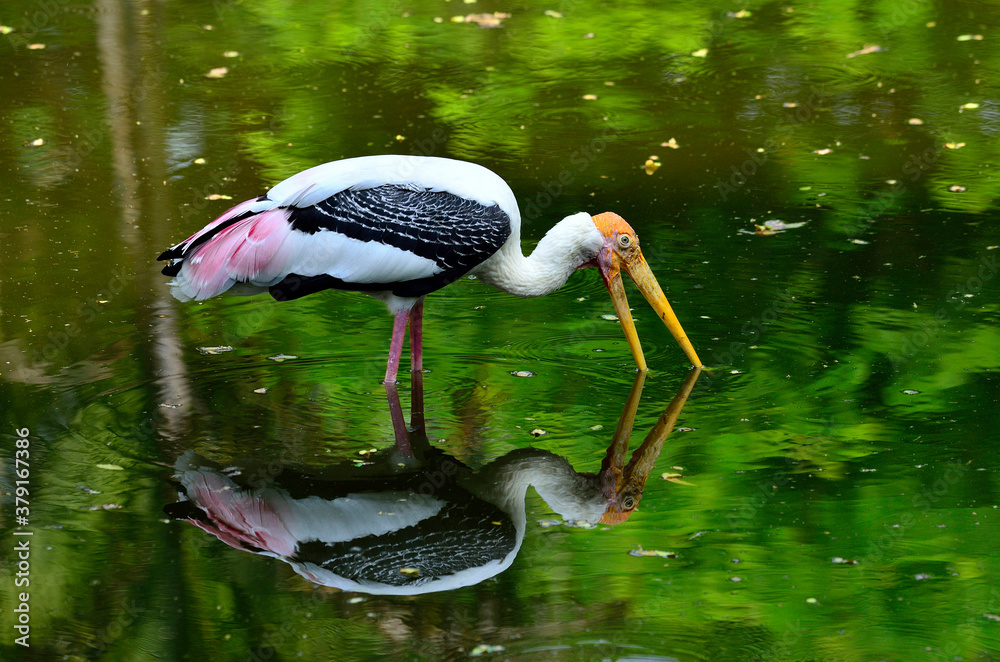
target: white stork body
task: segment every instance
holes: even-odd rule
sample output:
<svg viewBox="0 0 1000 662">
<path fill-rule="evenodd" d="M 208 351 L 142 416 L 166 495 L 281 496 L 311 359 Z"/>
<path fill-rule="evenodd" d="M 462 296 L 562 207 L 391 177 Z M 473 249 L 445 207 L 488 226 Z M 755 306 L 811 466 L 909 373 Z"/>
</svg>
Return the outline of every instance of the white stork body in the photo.
<svg viewBox="0 0 1000 662">
<path fill-rule="evenodd" d="M 425 295 L 471 273 L 497 288 L 519 296 L 540 296 L 560 288 L 574 270 L 583 266 L 600 266 L 610 290 L 619 268 L 612 252 L 624 247 L 636 254 L 647 271 L 632 230 L 621 218 L 609 213 L 594 217 L 582 212 L 565 218 L 545 235 L 531 255 L 525 258 L 520 249 L 520 215 L 513 192 L 500 176 L 477 164 L 436 157 L 381 155 L 335 161 L 306 170 L 274 186 L 267 194 L 235 206 L 194 235 L 161 254 L 158 259 L 172 261 L 162 272 L 172 277 L 173 295 L 182 301 L 206 299 L 231 289 L 244 293 L 269 291 L 277 300 L 295 299 L 328 288 L 363 291 L 384 301 L 395 318 L 385 382 L 395 382 L 406 326 L 409 320 L 413 370 L 422 369 L 422 302 Z M 623 323 L 641 369 L 646 369 L 637 342 L 629 333 L 630 315 Z M 616 244 L 624 233 L 632 243 Z M 692 362 L 701 365 L 691 347 Z"/>
</svg>

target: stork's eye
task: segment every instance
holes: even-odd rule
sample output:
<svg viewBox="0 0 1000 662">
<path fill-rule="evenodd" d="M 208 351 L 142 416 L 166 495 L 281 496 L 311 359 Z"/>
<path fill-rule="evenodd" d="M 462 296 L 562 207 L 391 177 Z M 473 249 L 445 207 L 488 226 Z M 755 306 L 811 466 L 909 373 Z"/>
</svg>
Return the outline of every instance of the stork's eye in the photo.
<svg viewBox="0 0 1000 662">
<path fill-rule="evenodd" d="M 631 510 L 635 505 L 635 500 L 630 496 L 624 498 L 622 502 L 622 506 L 624 510 Z"/>
<path fill-rule="evenodd" d="M 624 249 L 628 248 L 632 245 L 633 241 L 632 237 L 627 234 L 619 235 L 618 241 L 619 247 Z"/>
</svg>

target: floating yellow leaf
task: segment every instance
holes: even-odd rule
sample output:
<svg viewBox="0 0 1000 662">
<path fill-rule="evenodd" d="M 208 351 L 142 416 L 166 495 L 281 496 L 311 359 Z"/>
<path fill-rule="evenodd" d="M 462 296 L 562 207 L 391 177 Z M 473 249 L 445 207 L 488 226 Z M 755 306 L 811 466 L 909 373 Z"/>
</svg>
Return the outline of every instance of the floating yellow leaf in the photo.
<svg viewBox="0 0 1000 662">
<path fill-rule="evenodd" d="M 974 40 L 978 41 L 983 40 L 983 36 L 978 34 L 968 34 L 964 35 L 957 36 L 957 41 L 969 41 Z"/>
<path fill-rule="evenodd" d="M 695 486 L 687 481 L 682 480 L 682 474 L 678 472 L 664 472 L 661 476 L 662 479 L 675 483 L 688 486 Z"/>
<path fill-rule="evenodd" d="M 222 56 L 228 58 L 235 58 L 240 56 L 240 53 L 238 51 L 230 50 L 231 51 L 226 51 L 222 53 Z"/>
<path fill-rule="evenodd" d="M 282 362 L 286 360 L 290 360 L 300 358 L 296 355 L 286 355 L 288 354 L 280 354 L 268 357 L 268 359 L 277 362 Z"/>
<path fill-rule="evenodd" d="M 976 109 L 980 107 L 980 103 L 970 102 L 964 104 L 959 108 L 962 109 L 967 109 L 971 110 L 972 109 Z"/>
<path fill-rule="evenodd" d="M 585 100 L 596 100 L 598 99 L 597 95 L 591 94 L 586 94 L 581 97 Z"/>
<path fill-rule="evenodd" d="M 652 159 L 646 159 L 644 166 L 644 170 L 647 175 L 651 175 L 655 173 L 657 169 L 661 166 L 661 163 Z"/>
<path fill-rule="evenodd" d="M 120 471 L 125 470 L 121 466 L 114 464 L 108 464 L 103 463 L 94 465 L 98 468 L 107 470 Z"/>
<path fill-rule="evenodd" d="M 217 355 L 226 352 L 234 351 L 232 346 L 204 346 L 196 348 L 200 353 L 207 355 Z"/>
<path fill-rule="evenodd" d="M 562 18 L 563 16 L 564 15 L 559 12 L 554 10 L 545 10 L 544 15 L 554 18 Z"/>
<path fill-rule="evenodd" d="M 769 236 L 783 232 L 787 230 L 802 227 L 806 222 L 786 223 L 780 220 L 767 220 L 762 225 L 756 224 L 754 234 L 760 236 Z"/>
<path fill-rule="evenodd" d="M 924 124 L 923 120 L 922 120 L 918 118 L 910 118 L 907 122 L 911 125 L 919 126 Z"/>
<path fill-rule="evenodd" d="M 478 25 L 482 28 L 497 28 L 502 27 L 502 21 L 511 17 L 511 14 L 502 12 L 487 13 L 471 14 L 464 16 L 453 16 L 450 21 L 457 23 L 474 23 Z"/>
<path fill-rule="evenodd" d="M 506 650 L 504 646 L 500 645 L 478 644 L 469 653 L 470 657 L 478 657 L 485 654 L 501 652 Z"/>
<path fill-rule="evenodd" d="M 636 549 L 629 551 L 629 555 L 639 557 L 657 557 L 674 559 L 679 558 L 678 554 L 673 552 L 657 550 L 649 550 L 643 549 L 641 545 Z"/>
<path fill-rule="evenodd" d="M 227 195 L 223 194 L 211 194 L 204 199 L 213 201 L 217 200 L 229 200 L 233 199 L 232 196 Z"/>
<path fill-rule="evenodd" d="M 707 48 L 702 48 L 691 53 L 691 56 L 701 58 L 705 58 L 709 52 Z"/>
<path fill-rule="evenodd" d="M 964 186 L 958 185 L 952 185 L 947 189 L 951 192 L 964 192 L 968 189 Z"/>
<path fill-rule="evenodd" d="M 14 28 L 8 26 L 2 25 L 0 25 L 0 34 L 5 35 L 9 34 L 14 31 Z"/>
<path fill-rule="evenodd" d="M 877 52 L 881 52 L 883 49 L 878 45 L 870 44 L 872 45 L 866 45 L 862 48 L 846 55 L 847 58 L 853 58 L 858 56 L 872 53 Z"/>
<path fill-rule="evenodd" d="M 949 142 L 945 144 L 945 148 L 952 149 L 959 149 L 965 146 L 967 144 L 963 142 Z"/>
<path fill-rule="evenodd" d="M 826 155 L 832 153 L 832 149 L 828 148 L 821 148 L 823 149 L 813 150 L 813 153 L 820 155 Z"/>
<path fill-rule="evenodd" d="M 666 147 L 673 149 L 678 149 L 679 145 L 676 140 L 672 137 L 667 141 L 661 143 L 661 146 Z"/>
<path fill-rule="evenodd" d="M 753 14 L 749 11 L 744 9 L 733 13 L 735 12 L 727 12 L 727 16 L 730 18 L 738 18 L 736 19 L 747 18 Z"/>
<path fill-rule="evenodd" d="M 41 50 L 46 48 L 46 45 L 41 43 L 32 43 L 34 44 L 29 44 L 26 48 L 29 50 Z"/>
<path fill-rule="evenodd" d="M 204 74 L 206 78 L 215 79 L 219 79 L 224 77 L 228 73 L 228 69 L 225 67 L 212 68 L 208 73 Z"/>
<path fill-rule="evenodd" d="M 31 143 L 32 146 L 41 146 L 45 144 L 45 143 L 44 139 L 40 138 L 33 140 Z"/>
</svg>

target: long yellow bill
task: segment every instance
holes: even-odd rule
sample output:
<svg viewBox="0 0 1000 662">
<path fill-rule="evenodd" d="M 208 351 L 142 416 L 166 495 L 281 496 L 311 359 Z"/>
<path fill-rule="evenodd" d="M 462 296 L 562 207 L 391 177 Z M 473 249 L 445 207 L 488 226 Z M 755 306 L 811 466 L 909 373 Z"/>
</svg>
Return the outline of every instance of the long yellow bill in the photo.
<svg viewBox="0 0 1000 662">
<path fill-rule="evenodd" d="M 614 212 L 605 212 L 591 217 L 596 227 L 603 236 L 604 244 L 595 261 L 608 289 L 628 343 L 640 371 L 648 370 L 627 301 L 620 273 L 622 268 L 629 274 L 643 295 L 663 321 L 694 366 L 699 368 L 703 365 L 666 298 L 661 288 L 639 249 L 638 240 L 632 227 Z"/>
<path fill-rule="evenodd" d="M 691 371 L 675 397 L 643 442 L 633 453 L 627 464 L 625 458 L 638 403 L 641 396 L 645 373 L 638 372 L 613 440 L 602 463 L 600 474 L 605 492 L 609 499 L 608 508 L 600 520 L 604 524 L 614 525 L 624 522 L 637 507 L 642 498 L 644 487 L 653 470 L 664 443 L 671 431 L 701 372 L 701 368 L 695 367 Z"/>
<path fill-rule="evenodd" d="M 640 291 L 659 316 L 694 366 L 699 368 L 703 365 L 656 279 L 641 253 L 636 247 L 631 259 L 621 265 L 632 279 Z M 606 280 L 609 292 L 624 333 L 639 369 L 643 371 L 648 370 L 628 304 L 619 270 L 614 269 Z"/>
</svg>

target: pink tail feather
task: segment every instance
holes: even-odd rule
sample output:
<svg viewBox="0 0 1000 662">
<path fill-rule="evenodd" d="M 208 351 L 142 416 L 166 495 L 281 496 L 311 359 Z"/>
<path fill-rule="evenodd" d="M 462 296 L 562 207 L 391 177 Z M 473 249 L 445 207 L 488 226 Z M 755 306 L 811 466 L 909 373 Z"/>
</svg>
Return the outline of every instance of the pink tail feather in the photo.
<svg viewBox="0 0 1000 662">
<path fill-rule="evenodd" d="M 220 294 L 239 282 L 265 287 L 273 284 L 288 274 L 288 265 L 292 250 L 287 240 L 292 232 L 289 222 L 290 212 L 286 208 L 263 211 L 219 230 L 214 229 L 221 223 L 249 210 L 250 201 L 237 206 L 188 240 L 193 242 L 210 231 L 215 234 L 182 258 L 184 262 L 174 282 L 178 298 L 201 300 Z"/>
</svg>

